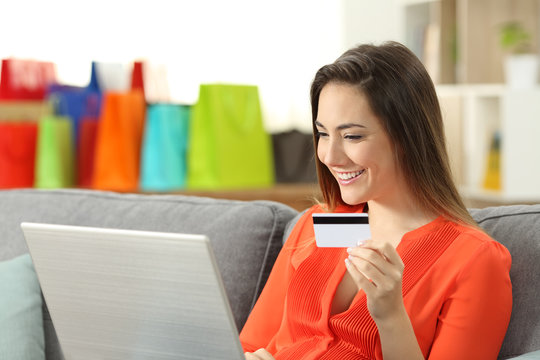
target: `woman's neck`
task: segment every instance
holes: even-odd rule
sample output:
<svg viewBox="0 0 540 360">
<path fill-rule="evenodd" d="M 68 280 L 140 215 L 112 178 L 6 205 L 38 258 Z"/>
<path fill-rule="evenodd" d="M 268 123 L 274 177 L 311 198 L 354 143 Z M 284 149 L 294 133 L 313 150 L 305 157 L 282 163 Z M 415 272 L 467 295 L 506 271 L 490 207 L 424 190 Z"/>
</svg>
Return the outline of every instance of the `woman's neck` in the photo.
<svg viewBox="0 0 540 360">
<path fill-rule="evenodd" d="M 437 214 L 427 213 L 424 209 L 417 205 L 415 201 L 407 200 L 409 201 L 392 201 L 391 204 L 378 201 L 368 201 L 370 225 L 372 237 L 373 241 L 390 242 L 396 248 L 403 236 L 407 233 L 429 223 L 437 218 Z"/>
</svg>

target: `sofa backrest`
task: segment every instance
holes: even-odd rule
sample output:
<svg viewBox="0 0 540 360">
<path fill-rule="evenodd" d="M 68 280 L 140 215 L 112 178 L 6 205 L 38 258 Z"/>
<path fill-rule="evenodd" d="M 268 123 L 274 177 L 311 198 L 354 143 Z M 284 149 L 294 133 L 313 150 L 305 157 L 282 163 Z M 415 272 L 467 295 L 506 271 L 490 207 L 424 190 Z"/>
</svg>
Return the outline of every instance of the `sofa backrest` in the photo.
<svg viewBox="0 0 540 360">
<path fill-rule="evenodd" d="M 287 223 L 297 214 L 296 210 L 282 204 L 266 201 L 255 201 L 249 202 L 174 195 L 151 195 L 123 194 L 84 190 L 45 190 L 30 189 L 0 191 L 0 260 L 7 260 L 28 251 L 19 224 L 24 221 L 153 231 L 206 234 L 210 239 L 230 302 L 238 329 L 241 329 L 252 307 L 264 285 L 282 244 L 283 231 Z M 53 328 L 45 306 L 44 321 L 48 360 L 57 359 L 58 349 L 53 349 L 55 336 Z"/>
<path fill-rule="evenodd" d="M 299 217 L 298 212 L 282 204 L 263 201 L 248 202 L 202 198 L 176 195 L 139 195 L 80 190 L 28 190 L 0 191 L 0 261 L 10 259 L 28 251 L 25 244 L 19 224 L 24 221 L 156 231 L 194 233 L 205 233 L 211 240 L 235 317 L 238 328 L 242 327 L 264 284 L 282 244 L 283 239 Z M 498 359 L 504 359 L 540 349 L 540 269 L 540 205 L 515 205 L 471 210 L 473 217 L 492 237 L 506 246 L 512 255 L 512 268 L 510 273 L 513 287 L 513 308 L 511 321 Z M 46 341 L 48 347 L 55 335 L 49 318 L 44 318 Z M 51 354 L 58 350 L 47 347 L 47 360 L 59 358 Z"/>
<path fill-rule="evenodd" d="M 499 359 L 507 359 L 525 353 L 540 349 L 540 205 L 513 205 L 509 206 L 490 207 L 483 209 L 470 209 L 471 213 L 480 226 L 495 239 L 507 247 L 512 257 L 512 267 L 510 272 L 513 295 L 513 305 L 511 319 L 508 330 L 499 355 Z"/>
</svg>

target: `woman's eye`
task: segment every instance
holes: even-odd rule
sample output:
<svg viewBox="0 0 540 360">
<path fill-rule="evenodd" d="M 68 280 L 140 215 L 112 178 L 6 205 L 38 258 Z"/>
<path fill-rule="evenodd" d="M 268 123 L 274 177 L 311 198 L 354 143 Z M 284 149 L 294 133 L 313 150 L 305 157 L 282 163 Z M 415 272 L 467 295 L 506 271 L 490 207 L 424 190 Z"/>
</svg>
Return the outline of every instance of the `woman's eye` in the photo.
<svg viewBox="0 0 540 360">
<path fill-rule="evenodd" d="M 344 138 L 350 140 L 359 140 L 363 138 L 363 136 L 361 135 L 345 135 Z"/>
<path fill-rule="evenodd" d="M 317 133 L 317 137 L 319 138 L 324 137 L 328 137 L 328 134 L 324 132 L 318 131 Z"/>
</svg>

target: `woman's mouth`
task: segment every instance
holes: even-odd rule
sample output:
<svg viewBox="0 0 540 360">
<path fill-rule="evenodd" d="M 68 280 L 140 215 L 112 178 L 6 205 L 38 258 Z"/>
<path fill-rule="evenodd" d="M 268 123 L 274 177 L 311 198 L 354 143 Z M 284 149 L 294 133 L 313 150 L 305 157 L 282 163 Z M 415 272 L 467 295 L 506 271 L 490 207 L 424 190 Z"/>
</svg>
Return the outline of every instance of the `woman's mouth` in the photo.
<svg viewBox="0 0 540 360">
<path fill-rule="evenodd" d="M 361 171 L 349 172 L 336 172 L 336 176 L 338 181 L 341 185 L 347 185 L 353 182 L 359 178 L 365 171 L 366 170 L 359 170 Z"/>
</svg>

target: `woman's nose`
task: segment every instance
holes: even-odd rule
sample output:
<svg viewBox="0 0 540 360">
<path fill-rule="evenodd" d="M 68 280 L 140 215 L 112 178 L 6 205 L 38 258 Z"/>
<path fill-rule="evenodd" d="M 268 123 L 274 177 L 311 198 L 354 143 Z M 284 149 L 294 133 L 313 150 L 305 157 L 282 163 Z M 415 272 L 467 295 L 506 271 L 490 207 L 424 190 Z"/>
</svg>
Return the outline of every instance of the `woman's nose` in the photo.
<svg viewBox="0 0 540 360">
<path fill-rule="evenodd" d="M 330 140 L 325 142 L 319 154 L 319 158 L 325 165 L 330 166 L 337 166 L 341 165 L 344 161 L 344 155 L 343 150 L 341 145 L 338 141 Z M 321 146 L 321 143 L 318 144 Z"/>
</svg>

